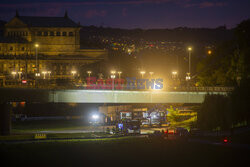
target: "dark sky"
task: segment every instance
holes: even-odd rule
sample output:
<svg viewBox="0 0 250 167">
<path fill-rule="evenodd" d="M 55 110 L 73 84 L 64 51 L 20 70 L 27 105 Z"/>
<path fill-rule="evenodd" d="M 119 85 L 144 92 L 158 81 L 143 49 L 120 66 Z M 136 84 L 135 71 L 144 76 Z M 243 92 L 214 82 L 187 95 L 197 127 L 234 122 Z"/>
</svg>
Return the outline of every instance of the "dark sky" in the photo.
<svg viewBox="0 0 250 167">
<path fill-rule="evenodd" d="M 18 10 L 20 15 L 39 16 L 63 16 L 66 9 L 69 15 L 74 21 L 78 22 L 80 21 L 82 25 L 95 25 L 97 26 L 127 28 L 142 28 L 146 29 L 151 28 L 171 28 L 183 26 L 190 27 L 207 27 L 212 28 L 224 25 L 230 28 L 234 27 L 243 20 L 250 18 L 250 0 L 71 0 L 21 0 L 0 0 L 0 19 L 8 21 L 15 15 L 16 8 Z"/>
</svg>

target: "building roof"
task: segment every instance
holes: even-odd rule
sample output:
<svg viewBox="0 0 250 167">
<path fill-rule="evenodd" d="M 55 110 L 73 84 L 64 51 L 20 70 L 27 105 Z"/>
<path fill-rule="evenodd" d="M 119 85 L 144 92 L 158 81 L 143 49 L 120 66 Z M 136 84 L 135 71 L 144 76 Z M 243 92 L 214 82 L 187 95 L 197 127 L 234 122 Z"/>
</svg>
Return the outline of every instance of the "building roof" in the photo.
<svg viewBox="0 0 250 167">
<path fill-rule="evenodd" d="M 79 25 L 66 16 L 62 17 L 49 17 L 31 16 L 15 16 L 30 27 L 79 27 Z"/>
</svg>

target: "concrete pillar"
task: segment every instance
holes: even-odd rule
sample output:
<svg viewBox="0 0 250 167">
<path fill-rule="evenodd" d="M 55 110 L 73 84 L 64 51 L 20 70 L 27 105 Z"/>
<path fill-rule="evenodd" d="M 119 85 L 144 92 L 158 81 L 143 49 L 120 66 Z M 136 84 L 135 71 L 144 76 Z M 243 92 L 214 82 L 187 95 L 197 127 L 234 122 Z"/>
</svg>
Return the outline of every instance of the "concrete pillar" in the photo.
<svg viewBox="0 0 250 167">
<path fill-rule="evenodd" d="M 10 135 L 11 131 L 11 119 L 12 105 L 9 103 L 1 103 L 0 106 L 0 135 Z"/>
</svg>

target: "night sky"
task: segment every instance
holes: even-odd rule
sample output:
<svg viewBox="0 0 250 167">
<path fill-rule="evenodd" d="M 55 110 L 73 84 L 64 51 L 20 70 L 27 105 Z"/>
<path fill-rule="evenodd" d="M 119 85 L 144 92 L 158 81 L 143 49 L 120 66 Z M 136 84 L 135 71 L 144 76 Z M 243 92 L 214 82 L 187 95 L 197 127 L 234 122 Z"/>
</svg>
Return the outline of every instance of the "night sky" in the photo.
<svg viewBox="0 0 250 167">
<path fill-rule="evenodd" d="M 238 24 L 243 20 L 250 18 L 250 0 L 71 0 L 21 0 L 0 0 L 0 19 L 8 21 L 15 15 L 16 8 L 18 10 L 20 15 L 27 16 L 63 16 L 66 9 L 69 15 L 74 21 L 79 22 L 84 26 L 91 25 L 109 27 L 130 28 L 141 28 L 145 29 L 154 28 L 171 28 L 184 26 L 189 27 L 205 27 L 212 28 L 225 25 L 229 28 L 235 27 Z"/>
</svg>

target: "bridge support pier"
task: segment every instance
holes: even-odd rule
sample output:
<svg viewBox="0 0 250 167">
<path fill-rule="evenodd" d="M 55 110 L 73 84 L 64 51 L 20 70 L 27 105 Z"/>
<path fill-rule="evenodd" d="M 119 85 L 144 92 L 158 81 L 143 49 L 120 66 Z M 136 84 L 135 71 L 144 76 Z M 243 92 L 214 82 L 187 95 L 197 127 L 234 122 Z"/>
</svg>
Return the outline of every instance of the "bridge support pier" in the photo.
<svg viewBox="0 0 250 167">
<path fill-rule="evenodd" d="M 0 103 L 0 135 L 10 135 L 11 133 L 11 119 L 12 105 L 9 103 Z"/>
</svg>

